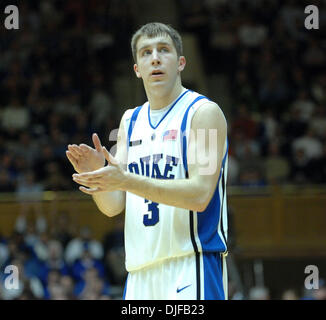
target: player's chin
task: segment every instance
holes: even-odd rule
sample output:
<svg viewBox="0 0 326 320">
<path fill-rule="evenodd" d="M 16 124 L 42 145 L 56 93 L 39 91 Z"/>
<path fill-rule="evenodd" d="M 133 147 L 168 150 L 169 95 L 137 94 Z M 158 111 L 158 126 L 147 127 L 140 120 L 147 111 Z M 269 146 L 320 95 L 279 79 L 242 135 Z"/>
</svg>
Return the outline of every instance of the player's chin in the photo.
<svg viewBox="0 0 326 320">
<path fill-rule="evenodd" d="M 150 84 L 155 86 L 156 85 L 161 85 L 166 83 L 166 80 L 161 78 L 159 79 L 151 79 Z"/>
</svg>

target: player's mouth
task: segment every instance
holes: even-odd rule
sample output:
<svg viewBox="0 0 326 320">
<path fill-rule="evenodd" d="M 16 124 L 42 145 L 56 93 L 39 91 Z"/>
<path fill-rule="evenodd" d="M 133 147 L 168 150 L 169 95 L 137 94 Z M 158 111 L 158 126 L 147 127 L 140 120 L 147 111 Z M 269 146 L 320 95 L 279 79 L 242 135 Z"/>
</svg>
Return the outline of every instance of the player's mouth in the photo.
<svg viewBox="0 0 326 320">
<path fill-rule="evenodd" d="M 164 74 L 161 70 L 153 70 L 151 73 L 151 77 L 156 78 L 162 77 Z"/>
</svg>

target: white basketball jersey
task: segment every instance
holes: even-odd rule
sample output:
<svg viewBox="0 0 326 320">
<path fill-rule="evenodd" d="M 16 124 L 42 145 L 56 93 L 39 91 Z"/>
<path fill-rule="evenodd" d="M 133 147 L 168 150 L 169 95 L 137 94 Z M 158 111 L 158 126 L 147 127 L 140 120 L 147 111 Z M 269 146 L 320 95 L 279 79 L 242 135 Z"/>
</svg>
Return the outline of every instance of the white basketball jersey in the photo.
<svg viewBox="0 0 326 320">
<path fill-rule="evenodd" d="M 204 212 L 197 212 L 150 201 L 126 191 L 125 243 L 126 253 L 126 269 L 130 272 L 170 258 L 184 256 L 192 253 L 207 252 L 227 252 L 227 222 L 226 189 L 227 165 L 227 141 L 226 139 L 221 171 L 215 192 L 208 206 Z M 188 179 L 187 152 L 191 120 L 199 106 L 206 103 L 209 99 L 191 90 L 187 90 L 180 95 L 157 125 L 153 126 L 150 121 L 150 111 L 148 102 L 141 106 L 130 110 L 125 118 L 125 126 L 128 148 L 128 162 L 127 171 L 142 175 L 157 179 Z"/>
</svg>

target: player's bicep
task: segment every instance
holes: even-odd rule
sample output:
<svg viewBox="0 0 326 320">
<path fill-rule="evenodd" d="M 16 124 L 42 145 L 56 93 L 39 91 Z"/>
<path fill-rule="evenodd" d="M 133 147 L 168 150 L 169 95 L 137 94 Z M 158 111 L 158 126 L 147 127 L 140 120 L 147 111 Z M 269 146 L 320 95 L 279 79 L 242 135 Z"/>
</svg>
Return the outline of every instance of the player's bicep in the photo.
<svg viewBox="0 0 326 320">
<path fill-rule="evenodd" d="M 214 191 L 220 172 L 224 154 L 227 131 L 227 124 L 223 113 L 219 107 L 213 102 L 208 102 L 199 107 L 199 108 L 194 115 L 191 124 L 191 130 L 189 138 L 188 151 L 188 158 L 189 178 L 194 179 L 203 186 L 203 187 L 208 194 L 210 199 Z"/>
</svg>

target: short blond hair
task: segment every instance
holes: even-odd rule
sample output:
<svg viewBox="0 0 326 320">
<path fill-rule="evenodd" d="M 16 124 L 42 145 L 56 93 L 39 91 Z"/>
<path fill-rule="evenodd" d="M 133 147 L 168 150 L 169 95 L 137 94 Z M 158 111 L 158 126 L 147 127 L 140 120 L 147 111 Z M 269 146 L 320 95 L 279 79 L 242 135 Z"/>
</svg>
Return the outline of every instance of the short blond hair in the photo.
<svg viewBox="0 0 326 320">
<path fill-rule="evenodd" d="M 179 58 L 183 54 L 183 50 L 182 41 L 180 34 L 173 28 L 169 25 L 157 22 L 152 22 L 144 25 L 135 32 L 132 37 L 131 42 L 131 48 L 134 61 L 137 62 L 137 43 L 140 37 L 144 36 L 145 37 L 152 38 L 160 36 L 165 35 L 169 36 L 172 40 L 178 56 Z"/>
</svg>

